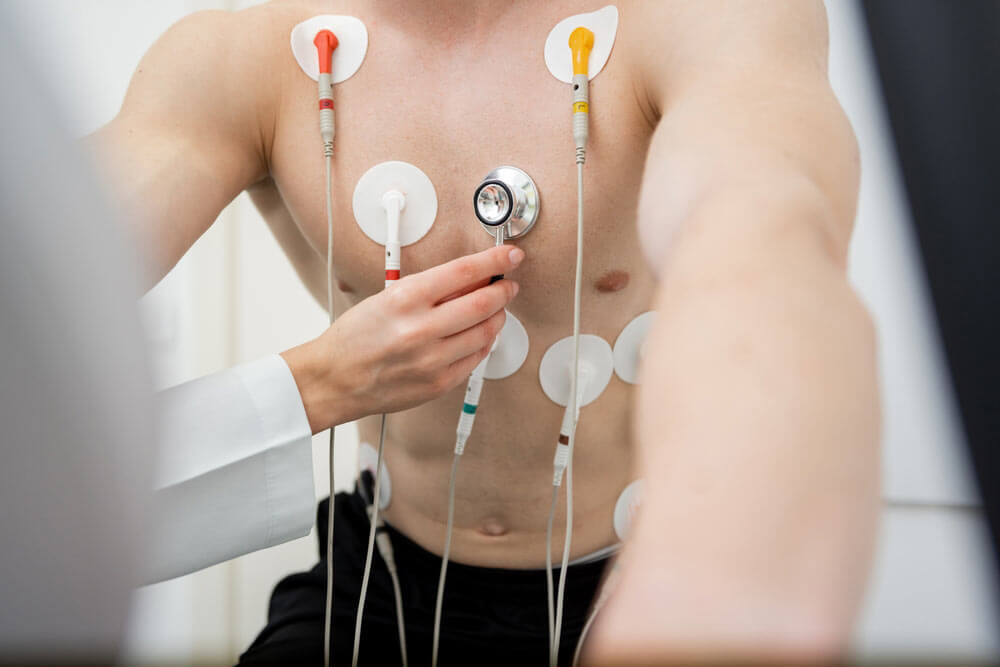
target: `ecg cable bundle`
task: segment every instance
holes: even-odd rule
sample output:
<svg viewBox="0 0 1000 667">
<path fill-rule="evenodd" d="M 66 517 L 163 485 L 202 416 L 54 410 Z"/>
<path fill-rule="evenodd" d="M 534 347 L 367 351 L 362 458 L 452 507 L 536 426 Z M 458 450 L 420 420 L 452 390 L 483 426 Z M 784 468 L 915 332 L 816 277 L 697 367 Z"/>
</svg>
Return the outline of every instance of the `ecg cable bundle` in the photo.
<svg viewBox="0 0 1000 667">
<path fill-rule="evenodd" d="M 449 480 L 446 533 L 436 597 L 432 644 L 432 667 L 436 667 L 438 659 L 443 599 L 454 521 L 455 491 L 459 462 L 472 431 L 484 382 L 485 370 L 489 360 L 489 355 L 476 366 L 468 380 L 462 409 L 456 430 L 456 440 Z"/>
<path fill-rule="evenodd" d="M 580 359 L 584 203 L 583 174 L 589 130 L 589 59 L 594 46 L 594 32 L 580 25 L 571 32 L 568 40 L 572 64 L 572 125 L 577 173 L 577 237 L 573 300 L 572 360 L 569 389 L 553 463 L 553 492 L 547 520 L 546 539 L 546 576 L 550 666 L 555 667 L 558 663 L 573 524 L 573 458 L 581 405 L 592 376 L 588 365 L 581 368 Z M 490 173 L 473 195 L 477 218 L 494 237 L 496 245 L 502 245 L 506 239 L 519 237 L 531 228 L 538 216 L 538 192 L 529 176 L 515 167 L 500 167 Z M 363 576 L 356 614 L 352 666 L 357 667 L 365 600 L 376 546 L 391 576 L 395 598 L 402 664 L 407 665 L 406 636 L 401 592 L 391 542 L 383 520 L 379 517 L 384 449 L 387 417 L 382 413 L 372 496 L 367 502 L 370 528 Z M 324 29 L 317 31 L 313 40 L 319 63 L 318 82 L 319 124 L 326 170 L 327 249 L 326 254 L 327 304 L 331 327 L 334 323 L 332 162 L 335 137 L 332 58 L 340 42 L 332 30 Z M 437 665 L 445 584 L 454 522 L 456 482 L 460 459 L 470 438 L 489 361 L 498 344 L 499 336 L 490 353 L 470 374 L 458 425 L 449 482 L 446 532 L 435 605 L 432 645 L 432 665 Z M 385 287 L 400 278 L 400 216 L 408 197 L 394 188 L 382 190 L 380 205 L 385 215 Z M 324 625 L 324 667 L 331 663 L 334 519 L 334 454 L 335 428 L 329 428 L 329 462 L 330 502 L 327 526 L 327 580 Z M 566 521 L 558 587 L 554 581 L 552 557 L 553 522 L 563 478 L 566 490 Z M 606 599 L 617 565 L 613 567 L 587 620 L 573 656 L 573 664 L 577 663 L 586 634 Z M 430 205 L 419 195 L 419 211 L 429 211 L 432 223 L 437 199 Z M 367 47 L 367 34 L 361 23 L 360 59 Z M 373 235 L 358 216 L 358 191 L 355 192 L 355 215 L 366 234 Z M 595 67 L 599 71 L 608 55 L 602 52 Z M 412 243 L 429 228 L 429 223 L 416 237 L 403 242 Z M 358 21 L 349 17 L 324 17 L 332 19 Z M 293 32 L 293 51 L 297 48 Z"/>
<path fill-rule="evenodd" d="M 362 231 L 377 244 L 384 246 L 384 284 L 387 290 L 401 278 L 401 247 L 419 241 L 433 226 L 437 210 L 437 197 L 430 179 L 417 166 L 401 161 L 387 161 L 375 165 L 362 175 L 355 187 L 352 206 L 355 219 Z M 378 502 L 369 511 L 370 525 L 360 592 L 355 617 L 352 664 L 357 665 L 364 618 L 364 610 L 372 570 L 374 549 L 378 549 L 389 570 L 393 582 L 402 664 L 407 665 L 407 653 L 402 596 L 395 567 L 391 541 L 380 516 L 382 505 Z M 381 486 L 384 480 L 384 453 L 387 416 L 382 414 L 376 458 L 376 498 L 382 499 Z"/>
<path fill-rule="evenodd" d="M 377 536 L 383 523 L 379 515 L 384 446 L 387 418 L 386 414 L 382 413 L 380 423 L 380 433 L 378 442 L 373 501 L 368 507 L 369 520 L 370 526 L 361 589 L 357 606 L 352 657 L 352 666 L 357 667 L 359 657 L 361 632 L 363 623 L 363 611 L 370 579 L 373 554 Z M 390 561 L 394 564 L 390 570 L 390 575 L 393 581 L 393 587 L 397 616 L 399 627 L 402 665 L 407 666 L 405 628 L 402 624 L 403 612 L 400 587 L 395 572 L 395 563 L 389 536 L 383 529 L 381 533 L 383 538 L 379 543 L 379 549 L 388 569 Z"/>
<path fill-rule="evenodd" d="M 330 326 L 335 322 L 333 298 L 333 236 L 332 165 L 335 131 L 333 88 L 331 72 L 333 54 L 340 42 L 332 31 L 323 29 L 317 32 L 314 41 L 317 52 L 319 71 L 317 79 L 320 135 L 322 140 L 326 178 L 327 250 L 326 254 L 327 304 Z M 373 547 L 376 543 L 392 579 L 400 638 L 402 664 L 406 667 L 407 661 L 403 608 L 400 589 L 391 542 L 378 515 L 381 481 L 382 459 L 387 416 L 382 413 L 378 448 L 374 489 L 374 500 L 370 506 L 370 530 L 362 588 L 357 611 L 352 664 L 357 666 L 364 601 L 370 575 Z M 332 623 L 334 519 L 335 513 L 335 426 L 329 428 L 329 482 L 330 492 L 327 529 L 327 580 L 324 622 L 324 667 L 330 667 Z M 390 228 L 388 233 L 395 242 L 391 245 L 387 242 L 386 265 L 386 285 L 399 278 L 399 250 L 398 231 L 399 213 L 405 204 L 405 199 L 401 193 L 392 191 L 386 193 L 382 203 L 386 210 Z"/>
<path fill-rule="evenodd" d="M 387 415 L 382 413 L 376 459 L 374 501 L 369 507 L 370 526 L 361 588 L 356 615 L 352 663 L 352 667 L 357 667 L 359 656 L 364 607 L 371 574 L 373 551 L 376 543 L 392 579 L 400 641 L 402 666 L 408 665 L 402 599 L 390 538 L 384 529 L 384 523 L 379 515 L 380 507 L 378 500 L 380 496 Z M 400 279 L 401 271 L 400 214 L 405 206 L 406 198 L 402 192 L 393 189 L 384 192 L 380 203 L 386 215 L 385 266 L 385 289 Z"/>
<path fill-rule="evenodd" d="M 589 129 L 589 57 L 594 45 L 594 33 L 581 25 L 571 32 L 568 44 L 571 52 L 573 68 L 573 133 L 577 171 L 577 229 L 573 313 L 573 342 L 574 348 L 569 399 L 554 460 L 554 491 L 547 524 L 546 548 L 547 558 L 546 571 L 550 611 L 553 573 L 551 559 L 552 525 L 562 473 L 561 468 L 565 467 L 566 489 L 566 517 L 564 541 L 554 619 L 551 623 L 550 667 L 557 667 L 565 596 L 565 586 L 572 540 L 573 514 L 573 459 L 576 431 L 579 418 L 580 386 L 579 348 L 582 281 L 583 229 L 584 214 L 583 173 Z"/>
<path fill-rule="evenodd" d="M 325 161 L 326 183 L 327 250 L 326 254 L 327 304 L 330 327 L 335 321 L 333 298 L 333 266 L 332 262 L 333 246 L 332 167 L 333 148 L 335 132 L 333 95 L 331 74 L 332 56 L 340 41 L 330 30 L 320 30 L 314 38 L 319 66 L 318 87 L 320 131 Z M 324 666 L 329 667 L 332 619 L 333 573 L 334 493 L 334 465 L 335 425 L 330 425 L 328 446 L 329 454 L 329 481 L 330 493 L 327 530 L 327 580 L 324 621 Z"/>
</svg>

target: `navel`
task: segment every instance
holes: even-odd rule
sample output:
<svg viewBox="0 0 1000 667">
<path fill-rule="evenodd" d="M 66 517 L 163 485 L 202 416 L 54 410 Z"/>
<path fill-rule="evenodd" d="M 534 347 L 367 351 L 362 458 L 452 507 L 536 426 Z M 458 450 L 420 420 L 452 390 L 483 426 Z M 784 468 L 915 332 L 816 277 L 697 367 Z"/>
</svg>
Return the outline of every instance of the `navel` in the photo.
<svg viewBox="0 0 1000 667">
<path fill-rule="evenodd" d="M 346 282 L 342 280 L 338 280 L 337 285 L 338 289 L 342 292 L 349 293 L 353 293 L 353 288 Z"/>
<path fill-rule="evenodd" d="M 608 293 L 618 292 L 626 288 L 630 280 L 630 273 L 620 270 L 611 270 L 600 277 L 595 283 L 595 287 L 599 292 Z"/>
<path fill-rule="evenodd" d="M 486 536 L 493 537 L 497 537 L 505 535 L 507 532 L 507 528 L 501 523 L 498 520 L 490 518 L 485 520 L 479 528 L 480 533 Z"/>
</svg>

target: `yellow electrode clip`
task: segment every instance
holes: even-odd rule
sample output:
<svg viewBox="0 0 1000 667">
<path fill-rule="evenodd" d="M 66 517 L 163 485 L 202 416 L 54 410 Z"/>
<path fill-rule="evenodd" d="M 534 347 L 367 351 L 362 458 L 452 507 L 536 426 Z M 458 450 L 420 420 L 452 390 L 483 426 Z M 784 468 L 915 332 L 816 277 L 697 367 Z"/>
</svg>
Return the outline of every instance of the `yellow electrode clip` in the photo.
<svg viewBox="0 0 1000 667">
<path fill-rule="evenodd" d="M 594 45 L 594 32 L 582 26 L 576 28 L 571 32 L 568 43 L 571 52 L 573 69 L 573 134 L 576 147 L 577 163 L 583 163 L 585 159 L 585 150 L 588 137 L 589 91 L 589 58 Z"/>
<path fill-rule="evenodd" d="M 589 75 L 589 57 L 594 45 L 594 33 L 588 29 L 583 27 L 576 27 L 569 36 L 569 45 L 573 59 L 573 71 L 574 75 L 579 74 Z"/>
</svg>

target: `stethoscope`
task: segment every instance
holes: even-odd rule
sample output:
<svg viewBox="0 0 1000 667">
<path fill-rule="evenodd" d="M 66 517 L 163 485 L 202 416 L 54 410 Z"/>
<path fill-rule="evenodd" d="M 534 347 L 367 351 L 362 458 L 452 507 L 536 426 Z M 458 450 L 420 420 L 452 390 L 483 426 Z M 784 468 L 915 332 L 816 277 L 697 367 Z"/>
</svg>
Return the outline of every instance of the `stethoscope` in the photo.
<svg viewBox="0 0 1000 667">
<path fill-rule="evenodd" d="M 540 202 L 538 190 L 533 180 L 521 169 L 511 166 L 502 166 L 494 169 L 484 178 L 474 192 L 473 199 L 475 215 L 487 233 L 494 237 L 497 246 L 502 245 L 506 240 L 519 238 L 527 234 L 536 222 L 540 208 Z"/>
</svg>

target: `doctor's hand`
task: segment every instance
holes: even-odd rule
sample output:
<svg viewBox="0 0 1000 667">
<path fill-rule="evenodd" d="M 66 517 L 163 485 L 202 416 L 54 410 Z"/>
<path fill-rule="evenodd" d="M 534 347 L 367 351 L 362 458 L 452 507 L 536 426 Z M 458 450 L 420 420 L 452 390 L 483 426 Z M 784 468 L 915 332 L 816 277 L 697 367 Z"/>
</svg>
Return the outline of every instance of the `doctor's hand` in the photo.
<svg viewBox="0 0 1000 667">
<path fill-rule="evenodd" d="M 505 321 L 505 308 L 518 292 L 518 283 L 506 279 L 489 285 L 491 276 L 509 273 L 523 260 L 523 250 L 503 245 L 405 277 L 346 311 L 319 338 L 282 353 L 299 389 L 313 433 L 371 414 L 404 410 L 437 398 L 466 380 L 477 364 L 485 358 Z"/>
</svg>

